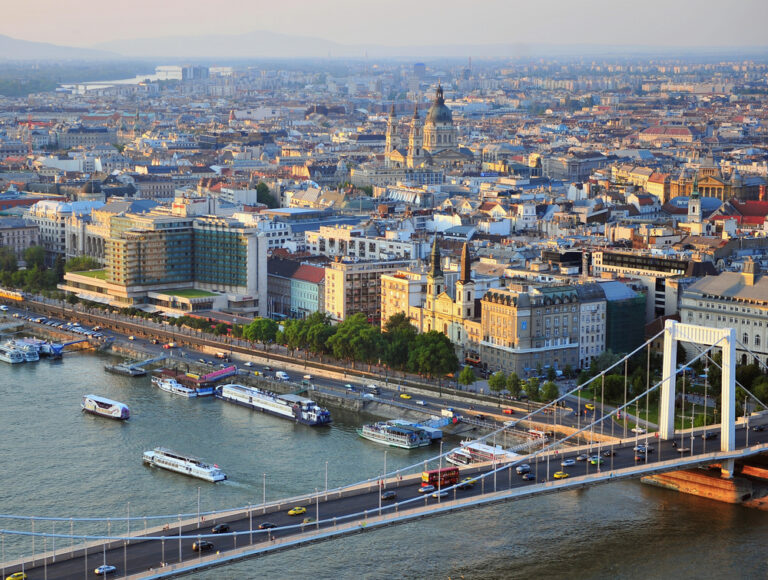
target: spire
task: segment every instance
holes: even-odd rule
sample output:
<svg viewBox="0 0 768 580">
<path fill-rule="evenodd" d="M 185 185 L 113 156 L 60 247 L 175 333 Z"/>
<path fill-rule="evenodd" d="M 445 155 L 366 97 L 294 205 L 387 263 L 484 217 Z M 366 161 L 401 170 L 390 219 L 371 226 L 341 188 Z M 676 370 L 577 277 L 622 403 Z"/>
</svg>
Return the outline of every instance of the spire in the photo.
<svg viewBox="0 0 768 580">
<path fill-rule="evenodd" d="M 393 119 L 396 117 L 395 108 L 395 107 L 394 103 L 393 103 L 390 110 L 389 117 Z"/>
<path fill-rule="evenodd" d="M 440 252 L 437 241 L 436 235 L 433 239 L 433 243 L 432 247 L 430 260 L 431 264 L 430 272 L 429 276 L 433 278 L 439 277 L 443 275 L 441 268 L 441 257 Z"/>
<path fill-rule="evenodd" d="M 695 199 L 699 199 L 698 182 L 698 173 L 694 174 L 691 198 Z"/>
<path fill-rule="evenodd" d="M 463 245 L 460 265 L 461 263 L 460 279 L 459 281 L 463 284 L 469 283 L 471 280 L 471 275 L 470 260 L 468 248 L 468 244 L 465 242 Z"/>
<path fill-rule="evenodd" d="M 417 119 L 419 118 L 419 114 L 418 103 L 414 105 L 414 108 L 413 119 Z"/>
<path fill-rule="evenodd" d="M 436 91 L 436 97 L 435 102 L 439 105 L 443 105 L 445 101 L 444 100 L 443 88 L 442 87 L 440 82 L 438 82 L 438 85 Z"/>
</svg>

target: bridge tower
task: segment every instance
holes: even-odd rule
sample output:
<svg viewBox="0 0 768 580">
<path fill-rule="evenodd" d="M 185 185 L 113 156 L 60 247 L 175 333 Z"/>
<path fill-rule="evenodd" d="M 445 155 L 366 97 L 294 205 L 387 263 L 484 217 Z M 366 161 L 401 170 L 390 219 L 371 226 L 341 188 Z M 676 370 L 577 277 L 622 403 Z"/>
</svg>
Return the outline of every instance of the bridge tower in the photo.
<svg viewBox="0 0 768 580">
<path fill-rule="evenodd" d="M 707 346 L 716 345 L 722 349 L 721 433 L 720 437 L 721 451 L 733 451 L 735 447 L 735 368 L 736 356 L 735 351 L 736 337 L 734 328 L 717 329 L 668 320 L 665 325 L 663 367 L 661 390 L 659 438 L 667 440 L 673 439 L 675 427 L 675 401 L 677 358 L 677 341 L 690 342 Z M 722 464 L 723 476 L 730 478 L 733 474 L 733 460 L 728 460 Z"/>
</svg>

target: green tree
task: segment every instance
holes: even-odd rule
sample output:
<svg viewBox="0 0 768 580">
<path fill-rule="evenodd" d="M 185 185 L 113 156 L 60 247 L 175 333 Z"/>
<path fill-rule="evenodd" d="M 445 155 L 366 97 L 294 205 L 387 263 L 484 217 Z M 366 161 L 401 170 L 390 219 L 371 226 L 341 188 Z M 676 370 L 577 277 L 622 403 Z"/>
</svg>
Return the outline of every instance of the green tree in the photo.
<svg viewBox="0 0 768 580">
<path fill-rule="evenodd" d="M 466 386 L 470 386 L 476 382 L 477 378 L 473 370 L 470 366 L 465 366 L 461 371 L 458 378 L 458 382 L 462 385 Z"/>
<path fill-rule="evenodd" d="M 423 374 L 429 377 L 440 376 L 456 371 L 458 367 L 458 360 L 452 342 L 442 333 L 433 330 L 426 333 L 420 334 L 416 337 L 413 347 L 410 352 L 408 366 L 412 371 Z"/>
<path fill-rule="evenodd" d="M 507 384 L 507 376 L 501 371 L 493 373 L 488 379 L 489 388 L 493 393 L 499 394 L 506 388 Z"/>
<path fill-rule="evenodd" d="M 63 281 L 64 276 L 65 272 L 65 262 L 63 257 L 60 253 L 56 257 L 54 264 L 54 270 L 55 277 L 57 282 Z"/>
<path fill-rule="evenodd" d="M 541 397 L 543 401 L 549 402 L 559 398 L 560 394 L 558 386 L 552 381 L 548 381 L 544 383 L 541 389 Z"/>
<path fill-rule="evenodd" d="M 555 381 L 557 377 L 556 369 L 552 366 L 551 365 L 547 370 L 546 377 L 548 381 Z"/>
<path fill-rule="evenodd" d="M 522 388 L 521 381 L 517 373 L 513 371 L 513 372 L 508 375 L 506 383 L 506 388 L 510 393 L 512 397 L 516 398 L 520 395 Z"/>
<path fill-rule="evenodd" d="M 216 336 L 219 336 L 224 335 L 228 333 L 229 328 L 227 324 L 222 322 L 215 325 L 213 332 Z"/>
<path fill-rule="evenodd" d="M 339 359 L 352 361 L 354 366 L 357 355 L 361 353 L 362 344 L 358 342 L 358 337 L 363 329 L 370 326 L 367 321 L 367 317 L 362 313 L 356 313 L 345 320 L 337 326 L 336 331 L 333 336 L 329 338 L 328 344 L 335 357 Z"/>
<path fill-rule="evenodd" d="M 269 188 L 265 182 L 259 182 L 256 187 L 257 195 L 257 202 L 267 205 L 270 209 L 278 207 L 278 203 L 275 197 L 271 193 Z"/>
<path fill-rule="evenodd" d="M 4 246 L 0 246 L 0 271 L 10 273 L 16 272 L 18 268 L 17 257 L 11 248 Z M 9 285 L 5 281 L 3 285 Z"/>
<path fill-rule="evenodd" d="M 408 363 L 409 354 L 416 339 L 417 333 L 415 328 L 404 313 L 399 313 L 392 316 L 385 324 L 383 336 L 383 357 L 385 361 L 391 368 L 404 369 Z"/>
<path fill-rule="evenodd" d="M 570 364 L 568 364 L 564 367 L 563 372 L 563 374 L 564 378 L 569 379 L 573 378 L 574 374 L 573 368 L 572 368 Z"/>
<path fill-rule="evenodd" d="M 28 269 L 37 268 L 41 270 L 45 269 L 45 249 L 41 246 L 32 246 L 24 250 L 23 255 L 25 261 Z"/>
<path fill-rule="evenodd" d="M 538 377 L 530 377 L 526 382 L 525 387 L 525 391 L 529 399 L 533 401 L 537 401 L 540 400 L 540 386 Z"/>
<path fill-rule="evenodd" d="M 80 256 L 78 257 L 72 258 L 66 261 L 64 265 L 64 270 L 67 272 L 83 271 L 99 269 L 100 265 L 98 261 L 89 256 Z"/>
<path fill-rule="evenodd" d="M 243 330 L 244 337 L 251 342 L 260 342 L 265 345 L 275 341 L 278 329 L 278 324 L 274 320 L 267 318 L 256 318 L 248 325 Z"/>
</svg>

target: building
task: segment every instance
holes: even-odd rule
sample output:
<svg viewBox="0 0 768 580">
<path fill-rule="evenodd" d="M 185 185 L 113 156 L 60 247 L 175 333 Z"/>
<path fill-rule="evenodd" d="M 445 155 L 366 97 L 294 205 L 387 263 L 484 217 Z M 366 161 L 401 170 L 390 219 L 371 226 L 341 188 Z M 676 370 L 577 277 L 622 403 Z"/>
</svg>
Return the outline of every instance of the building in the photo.
<svg viewBox="0 0 768 580">
<path fill-rule="evenodd" d="M 324 312 L 325 303 L 325 268 L 279 258 L 270 258 L 268 262 L 268 297 L 267 316 L 271 318 L 305 318 L 314 312 Z"/>
<path fill-rule="evenodd" d="M 758 263 L 748 259 L 744 264 L 742 272 L 724 272 L 714 276 L 707 276 L 690 285 L 683 291 L 680 308 L 681 322 L 720 328 L 735 328 L 737 341 L 736 347 L 737 359 L 741 364 L 750 364 L 756 356 L 763 364 L 768 364 L 768 276 L 762 274 Z"/>
<path fill-rule="evenodd" d="M 93 209 L 101 208 L 105 203 L 98 201 L 70 202 L 50 201 L 40 201 L 31 206 L 24 216 L 25 221 L 37 226 L 39 230 L 39 241 L 45 250 L 47 264 L 52 265 L 58 256 L 66 257 L 67 236 L 66 232 L 67 224 L 74 215 L 80 216 L 89 215 Z"/>
<path fill-rule="evenodd" d="M 596 283 L 583 283 L 575 286 L 579 301 L 579 326 L 578 341 L 579 347 L 578 368 L 585 369 L 589 367 L 593 359 L 606 350 L 606 297 L 601 285 Z"/>
<path fill-rule="evenodd" d="M 30 224 L 19 218 L 5 218 L 0 218 L 0 247 L 4 247 L 10 249 L 17 258 L 22 258 L 24 251 L 28 248 L 39 245 L 39 229 L 37 225 Z"/>
<path fill-rule="evenodd" d="M 321 226 L 318 231 L 306 231 L 306 249 L 314 255 L 322 255 L 333 258 L 337 256 L 353 258 L 358 258 L 362 260 L 409 259 L 422 258 L 422 242 L 418 240 L 400 240 L 395 237 L 396 232 L 392 232 L 392 236 L 383 237 L 366 235 L 366 231 L 363 227 L 348 225 L 338 225 L 334 226 Z"/>
</svg>

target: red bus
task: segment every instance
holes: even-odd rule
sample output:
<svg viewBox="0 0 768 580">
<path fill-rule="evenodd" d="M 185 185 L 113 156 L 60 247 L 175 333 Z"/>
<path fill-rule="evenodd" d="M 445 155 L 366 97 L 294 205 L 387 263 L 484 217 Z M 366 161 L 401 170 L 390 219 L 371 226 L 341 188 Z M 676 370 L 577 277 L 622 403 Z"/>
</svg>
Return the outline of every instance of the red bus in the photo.
<svg viewBox="0 0 768 580">
<path fill-rule="evenodd" d="M 459 480 L 459 467 L 446 467 L 446 468 L 427 471 L 422 472 L 422 486 L 431 485 L 442 488 L 457 484 Z"/>
</svg>

